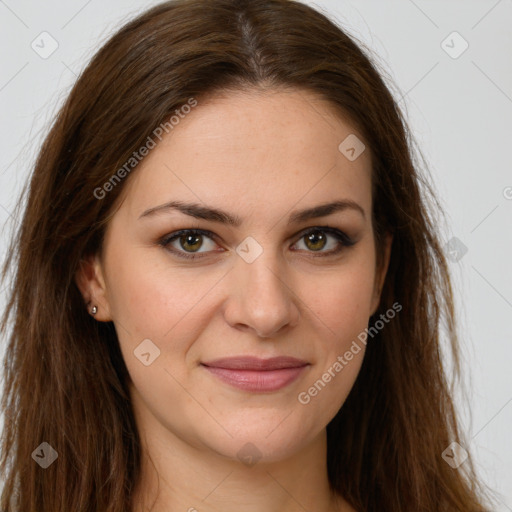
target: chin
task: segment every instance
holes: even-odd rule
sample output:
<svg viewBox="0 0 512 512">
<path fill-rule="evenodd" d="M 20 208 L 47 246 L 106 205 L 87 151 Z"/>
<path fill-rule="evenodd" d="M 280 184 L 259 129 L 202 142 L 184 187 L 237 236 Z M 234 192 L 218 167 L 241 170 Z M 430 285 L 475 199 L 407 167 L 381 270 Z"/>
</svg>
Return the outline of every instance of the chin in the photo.
<svg viewBox="0 0 512 512">
<path fill-rule="evenodd" d="M 249 467 L 264 463 L 273 463 L 285 460 L 299 451 L 315 437 L 315 433 L 308 434 L 298 425 L 285 420 L 281 423 L 260 421 L 256 418 L 251 424 L 238 424 L 237 428 L 225 426 L 232 436 L 226 439 L 227 435 L 211 437 L 211 431 L 209 436 L 204 438 L 204 444 L 209 446 L 211 450 L 222 456 L 240 462 Z"/>
</svg>

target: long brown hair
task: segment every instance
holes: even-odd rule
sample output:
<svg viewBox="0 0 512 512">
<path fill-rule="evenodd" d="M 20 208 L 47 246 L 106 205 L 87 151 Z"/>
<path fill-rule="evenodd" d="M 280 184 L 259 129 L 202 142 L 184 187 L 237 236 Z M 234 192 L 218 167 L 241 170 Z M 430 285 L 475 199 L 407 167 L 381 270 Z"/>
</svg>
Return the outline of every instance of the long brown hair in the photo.
<svg viewBox="0 0 512 512">
<path fill-rule="evenodd" d="M 2 279 L 14 268 L 1 329 L 3 334 L 12 318 L 4 366 L 5 392 L 1 403 L 5 421 L 0 468 L 5 480 L 0 505 L 3 512 L 131 511 L 133 490 L 140 475 L 140 442 L 127 389 L 128 376 L 112 322 L 97 322 L 88 314 L 74 277 L 83 257 L 101 251 L 104 230 L 116 207 L 118 196 L 135 168 L 113 184 L 109 180 L 174 112 L 194 98 L 199 102 L 211 93 L 256 88 L 263 90 L 289 88 L 307 90 L 327 99 L 338 113 L 359 129 L 372 153 L 373 219 L 379 255 L 386 230 L 394 233 L 390 263 L 376 318 L 398 301 L 404 309 L 369 341 L 362 368 L 348 399 L 327 427 L 329 483 L 356 509 L 363 512 L 484 511 L 484 485 L 478 483 L 470 457 L 456 470 L 443 460 L 442 453 L 454 440 L 467 447 L 459 429 L 442 353 L 442 327 L 456 377 L 460 371 L 452 287 L 436 224 L 441 208 L 413 150 L 414 143 L 405 119 L 370 54 L 323 14 L 299 2 L 283 0 L 179 0 L 159 4 L 125 25 L 100 49 L 78 79 L 45 138 L 24 195 L 27 199 L 20 225 L 10 244 Z M 36 464 L 33 452 L 45 441 L 58 453 L 57 461 L 45 469 Z"/>
</svg>

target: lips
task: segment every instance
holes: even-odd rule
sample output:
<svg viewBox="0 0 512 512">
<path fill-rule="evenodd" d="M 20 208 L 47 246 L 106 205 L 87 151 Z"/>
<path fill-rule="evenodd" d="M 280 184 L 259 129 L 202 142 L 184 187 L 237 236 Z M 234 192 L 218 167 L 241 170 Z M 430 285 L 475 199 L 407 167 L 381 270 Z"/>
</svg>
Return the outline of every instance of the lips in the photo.
<svg viewBox="0 0 512 512">
<path fill-rule="evenodd" d="M 231 386 L 247 391 L 260 392 L 266 392 L 275 391 L 283 388 L 298 378 L 309 365 L 307 361 L 287 356 L 283 356 L 265 359 L 249 356 L 224 358 L 200 363 L 208 372 Z"/>
<path fill-rule="evenodd" d="M 238 357 L 222 358 L 206 362 L 201 364 L 210 367 L 221 368 L 235 370 L 253 370 L 266 371 L 290 368 L 296 368 L 304 366 L 308 364 L 306 361 L 295 358 L 294 357 L 282 356 L 266 359 L 262 359 L 251 356 L 236 356 Z"/>
</svg>

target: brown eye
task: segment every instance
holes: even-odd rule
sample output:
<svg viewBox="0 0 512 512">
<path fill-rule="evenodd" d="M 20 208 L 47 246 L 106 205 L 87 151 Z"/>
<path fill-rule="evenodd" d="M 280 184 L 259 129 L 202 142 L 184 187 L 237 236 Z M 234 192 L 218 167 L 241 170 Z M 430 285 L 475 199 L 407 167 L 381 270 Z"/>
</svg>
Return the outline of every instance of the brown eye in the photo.
<svg viewBox="0 0 512 512">
<path fill-rule="evenodd" d="M 301 233 L 301 237 L 297 243 L 303 242 L 306 248 L 305 249 L 306 252 L 315 253 L 314 256 L 328 256 L 335 255 L 342 251 L 344 247 L 348 247 L 353 245 L 356 243 L 344 233 L 336 228 L 324 227 L 317 227 Z M 329 242 L 330 237 L 333 241 Z M 326 248 L 327 246 L 328 250 L 322 250 Z"/>
<path fill-rule="evenodd" d="M 180 257 L 192 259 L 202 257 L 215 250 L 216 245 L 212 238 L 214 234 L 207 231 L 192 229 L 187 229 L 173 233 L 170 235 L 165 237 L 160 241 L 160 245 Z M 205 239 L 207 239 L 211 242 L 211 246 L 209 249 L 207 243 L 205 251 L 198 251 L 203 247 Z"/>
<path fill-rule="evenodd" d="M 320 250 L 324 248 L 326 244 L 326 238 L 325 234 L 321 231 L 314 231 L 304 237 L 306 244 L 311 250 L 316 251 Z"/>
<path fill-rule="evenodd" d="M 190 249 L 193 253 L 201 247 L 202 243 L 201 235 L 193 234 L 195 235 L 186 234 L 188 235 L 182 235 L 178 238 L 181 247 L 185 249 Z"/>
<path fill-rule="evenodd" d="M 160 245 L 180 258 L 195 259 L 205 257 L 212 252 L 219 252 L 214 241 L 215 235 L 211 232 L 198 229 L 185 229 L 170 234 L 159 241 Z M 302 232 L 299 240 L 295 245 L 302 241 L 305 245 L 305 249 L 300 249 L 317 256 L 333 256 L 341 252 L 344 247 L 348 247 L 356 243 L 344 233 L 336 228 L 326 227 L 316 227 Z M 205 249 L 201 250 L 205 244 L 205 239 L 213 245 L 209 248 L 207 242 Z M 322 250 L 326 248 L 331 250 Z"/>
</svg>

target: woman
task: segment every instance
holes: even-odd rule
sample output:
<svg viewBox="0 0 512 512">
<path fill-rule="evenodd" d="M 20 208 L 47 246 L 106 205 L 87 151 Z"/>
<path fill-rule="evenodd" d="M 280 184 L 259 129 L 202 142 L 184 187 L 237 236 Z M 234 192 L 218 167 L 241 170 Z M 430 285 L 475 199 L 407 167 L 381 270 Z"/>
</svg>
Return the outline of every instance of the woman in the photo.
<svg viewBox="0 0 512 512">
<path fill-rule="evenodd" d="M 435 227 L 439 207 L 413 156 L 405 121 L 374 65 L 358 46 L 324 15 L 301 3 L 282 0 L 193 0 L 162 3 L 126 25 L 102 47 L 78 80 L 48 134 L 35 165 L 23 219 L 6 263 L 17 267 L 2 327 L 13 317 L 5 368 L 2 510 L 16 512 L 213 510 L 290 511 L 489 511 L 458 426 L 440 353 L 440 328 L 443 322 L 457 368 L 457 341 L 449 273 Z"/>
</svg>

